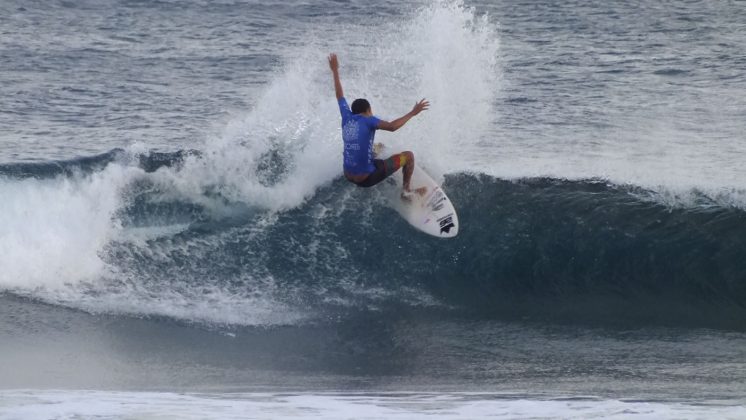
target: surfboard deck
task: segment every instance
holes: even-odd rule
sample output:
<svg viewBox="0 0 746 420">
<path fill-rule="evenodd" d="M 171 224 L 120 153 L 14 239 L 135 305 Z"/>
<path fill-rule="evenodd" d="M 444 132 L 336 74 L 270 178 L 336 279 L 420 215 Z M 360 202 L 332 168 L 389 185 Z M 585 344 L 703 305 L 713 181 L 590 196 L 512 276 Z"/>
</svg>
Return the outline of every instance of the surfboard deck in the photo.
<svg viewBox="0 0 746 420">
<path fill-rule="evenodd" d="M 423 232 L 439 238 L 451 238 L 457 236 L 459 229 L 459 223 L 456 211 L 452 203 L 440 185 L 433 180 L 423 169 L 416 165 L 410 183 L 410 188 L 413 192 L 408 199 L 403 199 L 401 195 L 403 180 L 403 173 L 401 169 L 391 176 L 395 185 L 389 185 L 388 198 L 393 207 L 410 225 Z M 386 153 L 388 151 L 378 149 L 377 154 L 385 158 L 397 152 Z M 427 188 L 423 195 L 413 191 L 422 187 Z"/>
</svg>

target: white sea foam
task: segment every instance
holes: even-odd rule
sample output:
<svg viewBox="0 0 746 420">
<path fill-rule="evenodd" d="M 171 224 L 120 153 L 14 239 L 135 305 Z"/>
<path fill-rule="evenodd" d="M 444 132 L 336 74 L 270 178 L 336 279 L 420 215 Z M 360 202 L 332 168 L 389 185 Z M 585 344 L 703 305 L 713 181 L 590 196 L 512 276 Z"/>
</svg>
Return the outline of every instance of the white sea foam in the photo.
<svg viewBox="0 0 746 420">
<path fill-rule="evenodd" d="M 546 399 L 485 393 L 373 393 L 310 393 L 188 394 L 144 392 L 66 391 L 10 390 L 0 392 L 0 420 L 23 418 L 92 418 L 227 419 L 306 418 L 345 419 L 477 419 L 481 418 L 500 419 L 530 418 L 690 419 L 713 418 L 735 419 L 746 417 L 746 407 L 738 402 L 716 401 L 696 404 L 607 400 L 590 397 Z"/>
<path fill-rule="evenodd" d="M 58 289 L 70 283 L 96 280 L 106 269 L 99 253 L 104 245 L 114 238 L 120 228 L 114 215 L 123 203 L 122 188 L 134 177 L 141 173 L 139 169 L 110 165 L 103 171 L 89 175 L 46 179 L 0 179 L 0 212 L 3 216 L 0 230 L 0 289 L 14 288 L 31 289 L 39 288 Z"/>
<path fill-rule="evenodd" d="M 162 271 L 151 275 L 166 276 L 159 281 L 132 273 L 125 267 L 127 258 L 147 257 L 151 261 L 169 260 L 181 252 L 191 252 L 194 259 L 199 249 L 210 249 L 211 244 L 200 238 L 196 243 L 166 240 L 167 248 L 153 246 L 152 240 L 184 231 L 188 227 L 181 223 L 166 226 L 132 227 L 122 226 L 119 213 L 129 202 L 128 189 L 134 181 L 156 181 L 161 174 L 147 174 L 142 170 L 127 164 L 136 154 L 139 147 L 133 147 L 121 161 L 110 164 L 102 171 L 47 179 L 0 179 L 0 213 L 4 214 L 0 227 L 0 291 L 7 291 L 96 313 L 115 313 L 164 316 L 213 324 L 260 325 L 290 324 L 298 322 L 305 315 L 273 298 L 277 292 L 272 278 L 262 274 L 221 282 L 204 277 L 198 270 L 175 279 Z M 113 242 L 130 244 L 126 248 L 139 255 L 120 254 L 116 259 L 109 256 L 110 246 Z M 232 283 L 252 285 L 255 290 L 224 286 Z"/>
</svg>

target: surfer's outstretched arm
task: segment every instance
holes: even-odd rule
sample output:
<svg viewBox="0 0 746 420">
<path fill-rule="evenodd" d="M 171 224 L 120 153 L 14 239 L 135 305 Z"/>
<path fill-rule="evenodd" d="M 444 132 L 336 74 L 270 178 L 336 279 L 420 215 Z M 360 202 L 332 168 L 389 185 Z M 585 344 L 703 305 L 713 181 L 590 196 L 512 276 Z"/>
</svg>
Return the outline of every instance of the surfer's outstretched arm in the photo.
<svg viewBox="0 0 746 420">
<path fill-rule="evenodd" d="M 417 115 L 424 110 L 427 110 L 429 107 L 429 102 L 423 98 L 422 100 L 416 103 L 412 110 L 403 116 L 390 122 L 382 120 L 379 121 L 377 128 L 379 129 L 393 132 L 400 128 L 413 117 Z"/>
<path fill-rule="evenodd" d="M 330 68 L 332 72 L 334 80 L 335 92 L 337 100 L 341 99 L 344 95 L 341 83 L 339 76 L 339 65 L 338 60 L 336 54 L 331 53 L 328 58 Z"/>
</svg>

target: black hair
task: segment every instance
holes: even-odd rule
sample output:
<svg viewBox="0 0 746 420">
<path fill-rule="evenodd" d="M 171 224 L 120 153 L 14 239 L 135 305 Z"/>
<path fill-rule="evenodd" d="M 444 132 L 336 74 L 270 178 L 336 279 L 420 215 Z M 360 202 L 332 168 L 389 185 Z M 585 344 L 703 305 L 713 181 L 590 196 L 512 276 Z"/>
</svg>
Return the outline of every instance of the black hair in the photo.
<svg viewBox="0 0 746 420">
<path fill-rule="evenodd" d="M 365 112 L 369 110 L 370 109 L 370 105 L 368 101 L 367 100 L 362 98 L 359 98 L 354 100 L 351 106 L 351 110 L 353 114 L 360 114 Z"/>
</svg>

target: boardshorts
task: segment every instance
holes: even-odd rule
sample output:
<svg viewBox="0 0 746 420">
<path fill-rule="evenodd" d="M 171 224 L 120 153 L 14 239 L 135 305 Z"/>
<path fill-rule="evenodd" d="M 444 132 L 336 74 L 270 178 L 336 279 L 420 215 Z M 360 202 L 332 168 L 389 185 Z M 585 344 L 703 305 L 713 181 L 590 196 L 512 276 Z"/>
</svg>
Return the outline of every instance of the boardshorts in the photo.
<svg viewBox="0 0 746 420">
<path fill-rule="evenodd" d="M 355 184 L 362 187 L 370 187 L 379 183 L 394 173 L 406 164 L 406 159 L 405 154 L 401 153 L 392 156 L 384 160 L 378 159 L 374 159 L 373 162 L 376 168 L 367 178 L 360 182 Z"/>
</svg>

